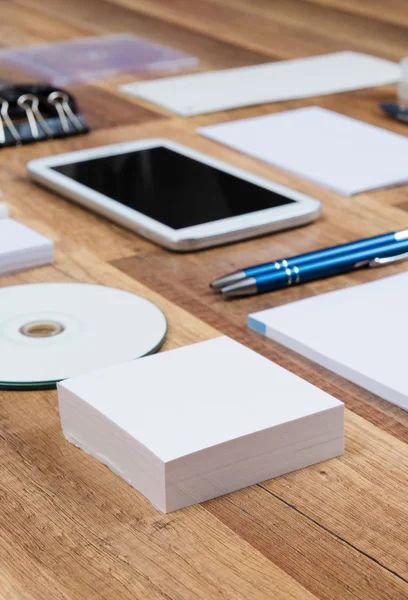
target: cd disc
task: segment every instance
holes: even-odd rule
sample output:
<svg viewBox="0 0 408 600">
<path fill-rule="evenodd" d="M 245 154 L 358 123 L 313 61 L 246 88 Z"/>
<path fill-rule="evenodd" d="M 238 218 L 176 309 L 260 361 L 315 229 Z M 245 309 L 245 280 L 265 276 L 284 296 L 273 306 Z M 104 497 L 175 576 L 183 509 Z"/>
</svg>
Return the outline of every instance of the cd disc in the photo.
<svg viewBox="0 0 408 600">
<path fill-rule="evenodd" d="M 0 288 L 0 388 L 15 389 L 44 389 L 55 387 L 56 382 L 88 371 L 138 358 L 154 352 L 160 347 L 166 334 L 167 322 L 163 312 L 151 302 L 124 290 L 97 285 L 76 283 L 41 283 Z"/>
</svg>

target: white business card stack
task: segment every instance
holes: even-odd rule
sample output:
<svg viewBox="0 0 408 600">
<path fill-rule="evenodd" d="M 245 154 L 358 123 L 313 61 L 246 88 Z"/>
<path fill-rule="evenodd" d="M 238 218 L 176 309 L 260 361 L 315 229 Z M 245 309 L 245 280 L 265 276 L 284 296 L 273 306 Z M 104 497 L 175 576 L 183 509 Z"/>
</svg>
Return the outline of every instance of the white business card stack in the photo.
<svg viewBox="0 0 408 600">
<path fill-rule="evenodd" d="M 8 217 L 8 213 L 6 205 L 0 203 L 0 276 L 27 269 L 49 264 L 53 262 L 53 242 L 44 236 L 28 227 Z"/>
<path fill-rule="evenodd" d="M 341 455 L 344 450 L 344 405 L 340 401 L 228 337 L 222 337 L 91 372 L 66 380 L 57 385 L 61 423 L 65 438 L 102 462 L 143 494 L 162 512 L 169 512 Z"/>
</svg>

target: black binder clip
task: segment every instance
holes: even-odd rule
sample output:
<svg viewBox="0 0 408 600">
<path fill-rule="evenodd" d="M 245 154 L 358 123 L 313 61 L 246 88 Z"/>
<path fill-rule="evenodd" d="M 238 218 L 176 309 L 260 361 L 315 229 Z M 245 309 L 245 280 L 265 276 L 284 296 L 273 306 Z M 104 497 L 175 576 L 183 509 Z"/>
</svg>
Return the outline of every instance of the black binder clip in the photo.
<svg viewBox="0 0 408 600">
<path fill-rule="evenodd" d="M 83 133 L 84 125 L 71 109 L 69 102 L 69 95 L 65 92 L 58 90 L 49 94 L 48 98 L 48 102 L 55 107 L 59 117 L 61 126 L 64 132 L 68 134 L 70 133 L 72 126 L 79 133 Z"/>
<path fill-rule="evenodd" d="M 15 127 L 9 115 L 9 103 L 5 98 L 0 97 L 0 145 L 6 146 L 7 145 L 13 145 L 7 142 L 8 137 L 11 136 L 14 142 L 14 145 L 19 145 L 21 144 L 21 137 L 19 133 Z M 9 133 L 7 136 L 7 131 Z"/>
<path fill-rule="evenodd" d="M 3 88 L 0 93 L 0 148 L 10 146 L 33 143 L 39 141 L 51 139 L 68 137 L 87 133 L 89 129 L 82 116 L 78 113 L 75 99 L 67 92 L 48 85 L 17 85 Z"/>
</svg>

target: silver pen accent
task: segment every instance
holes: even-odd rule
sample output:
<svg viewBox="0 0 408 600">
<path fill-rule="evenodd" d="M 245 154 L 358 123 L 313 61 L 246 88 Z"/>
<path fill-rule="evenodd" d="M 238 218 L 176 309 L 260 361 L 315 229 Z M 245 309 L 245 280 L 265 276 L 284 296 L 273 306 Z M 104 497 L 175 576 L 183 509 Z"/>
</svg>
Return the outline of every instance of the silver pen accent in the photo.
<svg viewBox="0 0 408 600">
<path fill-rule="evenodd" d="M 381 258 L 378 258 L 378 257 L 368 262 L 368 266 L 371 268 L 379 267 L 394 263 L 403 261 L 408 259 L 408 252 L 393 256 Z"/>
<path fill-rule="evenodd" d="M 242 281 L 237 282 L 232 284 L 225 287 L 220 290 L 222 294 L 229 297 L 251 295 L 256 294 L 258 290 L 256 280 L 253 276 Z"/>
<path fill-rule="evenodd" d="M 396 241 L 401 241 L 407 239 L 408 239 L 408 228 L 407 230 L 403 230 L 396 233 L 395 236 L 394 235 Z"/>
<path fill-rule="evenodd" d="M 408 252 L 402 254 L 386 257 L 377 257 L 373 259 L 369 259 L 357 262 L 354 266 L 354 269 L 358 269 L 362 267 L 366 267 L 373 268 L 384 266 L 395 263 L 403 261 L 408 259 Z"/>
<path fill-rule="evenodd" d="M 24 94 L 17 99 L 17 103 L 26 113 L 32 137 L 35 139 L 39 139 L 40 135 L 38 124 L 39 123 L 47 137 L 52 137 L 53 133 L 46 121 L 41 114 L 39 107 L 39 98 L 33 94 Z"/>
<path fill-rule="evenodd" d="M 234 273 L 229 274 L 217 279 L 210 284 L 211 288 L 218 290 L 224 287 L 242 280 L 246 278 L 245 271 L 239 271 Z"/>
<path fill-rule="evenodd" d="M 9 106 L 9 102 L 5 99 L 0 97 L 0 119 L 4 124 L 3 132 L 4 134 L 4 144 L 6 141 L 6 134 L 7 128 L 14 139 L 16 145 L 20 145 L 21 137 L 19 133 L 15 127 L 8 113 Z"/>
</svg>

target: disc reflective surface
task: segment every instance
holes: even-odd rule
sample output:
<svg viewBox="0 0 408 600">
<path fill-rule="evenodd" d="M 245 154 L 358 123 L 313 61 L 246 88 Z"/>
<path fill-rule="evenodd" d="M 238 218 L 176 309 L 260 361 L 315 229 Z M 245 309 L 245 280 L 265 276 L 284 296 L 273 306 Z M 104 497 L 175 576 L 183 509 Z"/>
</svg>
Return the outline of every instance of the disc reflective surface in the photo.
<svg viewBox="0 0 408 600">
<path fill-rule="evenodd" d="M 54 387 L 56 382 L 81 373 L 141 357 L 156 351 L 164 340 L 167 328 L 166 318 L 160 309 L 151 302 L 124 290 L 97 285 L 76 283 L 41 283 L 0 288 L 0 387 L 11 389 L 41 389 Z"/>
</svg>

